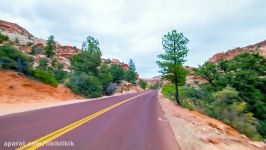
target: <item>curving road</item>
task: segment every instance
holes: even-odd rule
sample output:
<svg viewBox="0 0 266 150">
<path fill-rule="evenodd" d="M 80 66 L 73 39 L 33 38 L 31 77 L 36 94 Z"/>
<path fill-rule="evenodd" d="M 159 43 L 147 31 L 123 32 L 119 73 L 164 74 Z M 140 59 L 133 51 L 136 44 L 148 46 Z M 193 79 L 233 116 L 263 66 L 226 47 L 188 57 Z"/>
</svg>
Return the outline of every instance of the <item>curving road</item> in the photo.
<svg viewBox="0 0 266 150">
<path fill-rule="evenodd" d="M 3 116 L 0 117 L 0 149 L 50 149 L 54 150 L 59 149 L 68 150 L 66 149 L 85 150 L 176 150 L 180 149 L 177 143 L 167 120 L 164 118 L 163 113 L 159 105 L 156 91 L 145 91 L 147 92 L 134 93 L 91 101 L 61 106 L 42 109 L 20 113 Z"/>
</svg>

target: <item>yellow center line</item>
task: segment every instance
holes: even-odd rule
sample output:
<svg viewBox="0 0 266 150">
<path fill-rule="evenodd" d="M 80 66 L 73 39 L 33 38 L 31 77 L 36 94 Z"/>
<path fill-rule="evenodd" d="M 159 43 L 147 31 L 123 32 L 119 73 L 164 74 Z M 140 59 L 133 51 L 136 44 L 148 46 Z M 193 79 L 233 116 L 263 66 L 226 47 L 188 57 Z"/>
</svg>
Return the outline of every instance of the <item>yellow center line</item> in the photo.
<svg viewBox="0 0 266 150">
<path fill-rule="evenodd" d="M 120 102 L 110 106 L 97 112 L 86 117 L 68 125 L 47 135 L 44 136 L 32 142 L 30 142 L 23 146 L 17 149 L 18 150 L 25 150 L 25 149 L 29 150 L 33 150 L 38 148 L 55 139 L 72 130 L 97 117 L 119 106 L 129 101 L 142 95 L 148 93 L 146 92 L 141 94 L 140 94 L 136 96 L 129 98 Z"/>
</svg>

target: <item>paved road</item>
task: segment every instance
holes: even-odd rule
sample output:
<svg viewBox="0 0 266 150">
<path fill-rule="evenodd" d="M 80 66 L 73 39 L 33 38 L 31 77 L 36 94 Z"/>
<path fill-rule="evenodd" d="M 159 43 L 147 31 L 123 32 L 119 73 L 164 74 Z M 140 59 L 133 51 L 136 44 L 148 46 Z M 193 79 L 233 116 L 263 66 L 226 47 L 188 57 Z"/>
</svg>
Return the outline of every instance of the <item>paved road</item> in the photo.
<svg viewBox="0 0 266 150">
<path fill-rule="evenodd" d="M 175 139 L 167 120 L 163 117 L 163 113 L 158 103 L 157 96 L 157 92 L 153 91 L 146 91 L 148 92 L 134 93 L 119 96 L 111 97 L 98 100 L 79 103 L 49 108 L 8 115 L 0 117 L 0 150 L 5 149 L 14 149 L 18 148 L 23 149 L 55 149 L 96 150 L 176 150 L 180 149 Z"/>
</svg>

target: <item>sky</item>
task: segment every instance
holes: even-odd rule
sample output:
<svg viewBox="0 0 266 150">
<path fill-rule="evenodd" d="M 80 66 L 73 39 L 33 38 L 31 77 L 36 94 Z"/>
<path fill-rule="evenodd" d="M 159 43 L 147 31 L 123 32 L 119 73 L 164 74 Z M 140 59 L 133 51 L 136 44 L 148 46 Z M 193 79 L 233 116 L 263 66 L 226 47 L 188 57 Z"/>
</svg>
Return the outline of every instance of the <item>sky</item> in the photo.
<svg viewBox="0 0 266 150">
<path fill-rule="evenodd" d="M 189 51 L 185 65 L 196 67 L 202 64 L 206 61 L 213 55 L 219 52 L 223 52 L 229 49 L 240 47 L 266 40 L 266 1 L 262 0 L 22 0 L 0 0 L 0 19 L 16 23 L 27 29 L 31 33 L 37 37 L 45 39 L 50 35 L 54 35 L 56 40 L 62 44 L 79 47 L 89 34 L 99 40 L 101 49 L 103 53 L 103 58 L 117 58 L 126 63 L 131 59 L 134 61 L 138 72 L 142 78 L 146 78 L 159 75 L 159 68 L 155 62 L 159 54 L 163 52 L 161 41 L 163 35 L 172 30 L 176 30 L 183 33 L 189 40 L 188 46 Z"/>
</svg>

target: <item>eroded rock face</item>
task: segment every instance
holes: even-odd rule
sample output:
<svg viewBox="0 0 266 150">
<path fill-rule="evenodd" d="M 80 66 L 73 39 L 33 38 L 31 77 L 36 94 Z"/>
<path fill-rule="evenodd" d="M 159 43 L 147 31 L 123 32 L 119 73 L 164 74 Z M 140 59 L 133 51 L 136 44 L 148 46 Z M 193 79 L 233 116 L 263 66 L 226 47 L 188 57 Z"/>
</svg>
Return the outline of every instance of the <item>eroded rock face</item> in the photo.
<svg viewBox="0 0 266 150">
<path fill-rule="evenodd" d="M 0 29 L 6 31 L 8 31 L 12 33 L 17 33 L 23 35 L 30 36 L 28 37 L 33 37 L 33 35 L 31 34 L 25 29 L 14 23 L 11 23 L 6 21 L 0 20 Z"/>
<path fill-rule="evenodd" d="M 259 43 L 240 48 L 239 47 L 234 49 L 228 50 L 228 51 L 224 53 L 220 53 L 216 54 L 208 60 L 211 62 L 215 63 L 222 59 L 229 60 L 233 59 L 236 56 L 240 54 L 248 52 L 249 53 L 259 53 L 261 56 L 266 57 L 266 40 L 264 41 L 263 41 Z"/>
<path fill-rule="evenodd" d="M 202 84 L 207 83 L 207 81 L 201 77 L 197 75 L 196 74 L 194 70 L 195 68 L 188 66 L 184 66 L 184 70 L 185 68 L 189 73 L 186 78 L 186 85 L 190 86 L 191 87 L 197 88 L 198 86 Z"/>
<path fill-rule="evenodd" d="M 128 71 L 129 70 L 129 66 L 126 64 L 122 64 L 121 67 L 122 69 Z"/>
<path fill-rule="evenodd" d="M 160 76 L 154 76 L 156 77 L 148 78 L 142 78 L 141 80 L 145 81 L 147 84 L 151 86 L 157 83 L 157 82 L 161 82 L 162 81 L 162 77 Z"/>
<path fill-rule="evenodd" d="M 121 81 L 116 88 L 115 93 L 126 93 L 131 91 L 132 92 L 138 92 L 143 91 L 141 88 L 133 84 L 126 81 Z"/>
<path fill-rule="evenodd" d="M 58 46 L 56 47 L 56 51 L 58 55 L 58 56 L 63 57 L 68 59 L 74 55 L 78 54 L 80 51 L 80 50 L 74 47 L 70 46 Z"/>
<path fill-rule="evenodd" d="M 30 42 L 33 43 L 46 43 L 46 41 L 42 39 L 37 38 L 35 37 L 25 29 L 22 27 L 14 23 L 9 22 L 1 20 L 0 21 L 0 33 L 8 36 L 10 40 L 11 41 L 15 42 L 16 41 L 21 45 L 28 45 L 26 44 Z"/>
<path fill-rule="evenodd" d="M 33 46 L 36 48 L 43 49 L 44 51 L 46 44 L 46 40 L 41 39 L 35 37 L 25 29 L 17 24 L 1 20 L 0 21 L 0 33 L 8 36 L 10 41 L 16 42 L 17 41 L 19 43 L 15 43 L 14 47 L 15 47 L 23 52 L 23 53 L 28 54 L 30 53 Z M 56 50 L 55 48 L 57 62 L 64 64 L 64 69 L 69 71 L 70 67 L 70 63 L 69 58 L 79 53 L 80 51 L 79 49 L 71 46 L 63 46 L 57 43 L 56 44 Z M 45 56 L 43 55 L 37 55 L 33 56 L 34 66 L 36 66 L 41 58 L 45 58 Z M 49 61 L 50 63 L 50 59 L 48 59 Z M 28 44 L 31 43 L 30 45 Z"/>
</svg>

